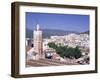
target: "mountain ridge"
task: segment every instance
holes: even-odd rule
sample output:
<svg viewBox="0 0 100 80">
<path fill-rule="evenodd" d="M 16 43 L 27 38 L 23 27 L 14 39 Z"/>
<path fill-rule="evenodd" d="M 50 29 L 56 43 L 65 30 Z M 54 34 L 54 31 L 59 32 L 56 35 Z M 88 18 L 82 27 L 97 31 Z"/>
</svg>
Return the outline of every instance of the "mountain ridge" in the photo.
<svg viewBox="0 0 100 80">
<path fill-rule="evenodd" d="M 69 31 L 56 29 L 42 29 L 43 33 L 43 38 L 50 38 L 50 36 L 56 36 L 54 35 L 61 36 L 71 34 L 71 33 L 80 34 L 79 32 L 73 31 Z M 26 38 L 33 38 L 33 30 L 26 28 Z M 83 32 L 82 31 L 82 33 L 83 33 Z"/>
</svg>

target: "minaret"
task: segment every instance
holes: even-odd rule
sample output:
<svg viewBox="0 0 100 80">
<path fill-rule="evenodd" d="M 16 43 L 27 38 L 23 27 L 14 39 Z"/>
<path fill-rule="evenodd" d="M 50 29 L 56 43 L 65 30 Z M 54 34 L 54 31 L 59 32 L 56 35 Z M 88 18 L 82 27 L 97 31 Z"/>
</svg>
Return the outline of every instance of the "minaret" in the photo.
<svg viewBox="0 0 100 80">
<path fill-rule="evenodd" d="M 43 58 L 44 54 L 43 56 L 43 48 L 42 41 L 43 43 L 42 34 L 42 30 L 41 32 L 40 27 L 38 23 L 36 26 L 36 31 L 35 29 L 33 34 L 34 36 L 33 40 L 34 46 L 34 51 L 38 54 L 36 56 L 36 60 L 38 60 L 42 58 Z"/>
</svg>

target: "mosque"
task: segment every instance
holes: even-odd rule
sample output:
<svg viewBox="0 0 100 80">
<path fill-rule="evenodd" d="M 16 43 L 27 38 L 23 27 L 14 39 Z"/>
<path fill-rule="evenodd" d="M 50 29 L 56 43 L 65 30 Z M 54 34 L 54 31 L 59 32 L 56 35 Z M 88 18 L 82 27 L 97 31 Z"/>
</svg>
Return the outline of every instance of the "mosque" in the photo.
<svg viewBox="0 0 100 80">
<path fill-rule="evenodd" d="M 38 25 L 37 23 L 36 28 L 33 32 L 33 38 L 32 42 L 34 46 L 33 47 L 27 46 L 26 47 L 27 56 L 27 60 L 31 60 L 30 59 L 35 60 L 46 59 L 44 58 L 53 59 L 60 58 L 60 57 L 56 52 L 55 50 L 47 46 L 47 45 L 47 43 L 45 44 L 45 42 L 43 40 L 42 35 L 43 33 L 41 29 L 40 28 L 39 23 Z M 44 45 L 45 45 L 46 45 L 45 47 Z"/>
</svg>

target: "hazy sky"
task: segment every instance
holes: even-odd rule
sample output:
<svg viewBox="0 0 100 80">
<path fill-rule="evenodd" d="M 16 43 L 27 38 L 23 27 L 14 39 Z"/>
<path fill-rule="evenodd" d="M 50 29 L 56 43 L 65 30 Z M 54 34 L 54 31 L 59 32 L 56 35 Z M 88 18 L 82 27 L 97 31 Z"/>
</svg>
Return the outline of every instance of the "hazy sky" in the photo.
<svg viewBox="0 0 100 80">
<path fill-rule="evenodd" d="M 26 27 L 30 29 L 35 29 L 36 28 L 36 24 L 39 24 L 41 29 L 57 29 L 71 31 L 75 31 L 82 32 L 90 30 L 89 29 L 89 15 L 80 15 L 66 14 L 53 14 L 49 13 L 51 14 L 47 13 L 38 13 L 26 12 Z"/>
</svg>

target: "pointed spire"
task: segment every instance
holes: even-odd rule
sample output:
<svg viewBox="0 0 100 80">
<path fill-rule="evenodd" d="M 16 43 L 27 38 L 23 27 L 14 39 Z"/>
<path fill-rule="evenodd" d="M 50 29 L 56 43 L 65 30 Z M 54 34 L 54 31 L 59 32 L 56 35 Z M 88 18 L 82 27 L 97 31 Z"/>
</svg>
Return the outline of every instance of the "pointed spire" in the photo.
<svg viewBox="0 0 100 80">
<path fill-rule="evenodd" d="M 37 24 L 36 29 L 37 31 L 41 29 L 40 28 L 39 24 Z"/>
</svg>

